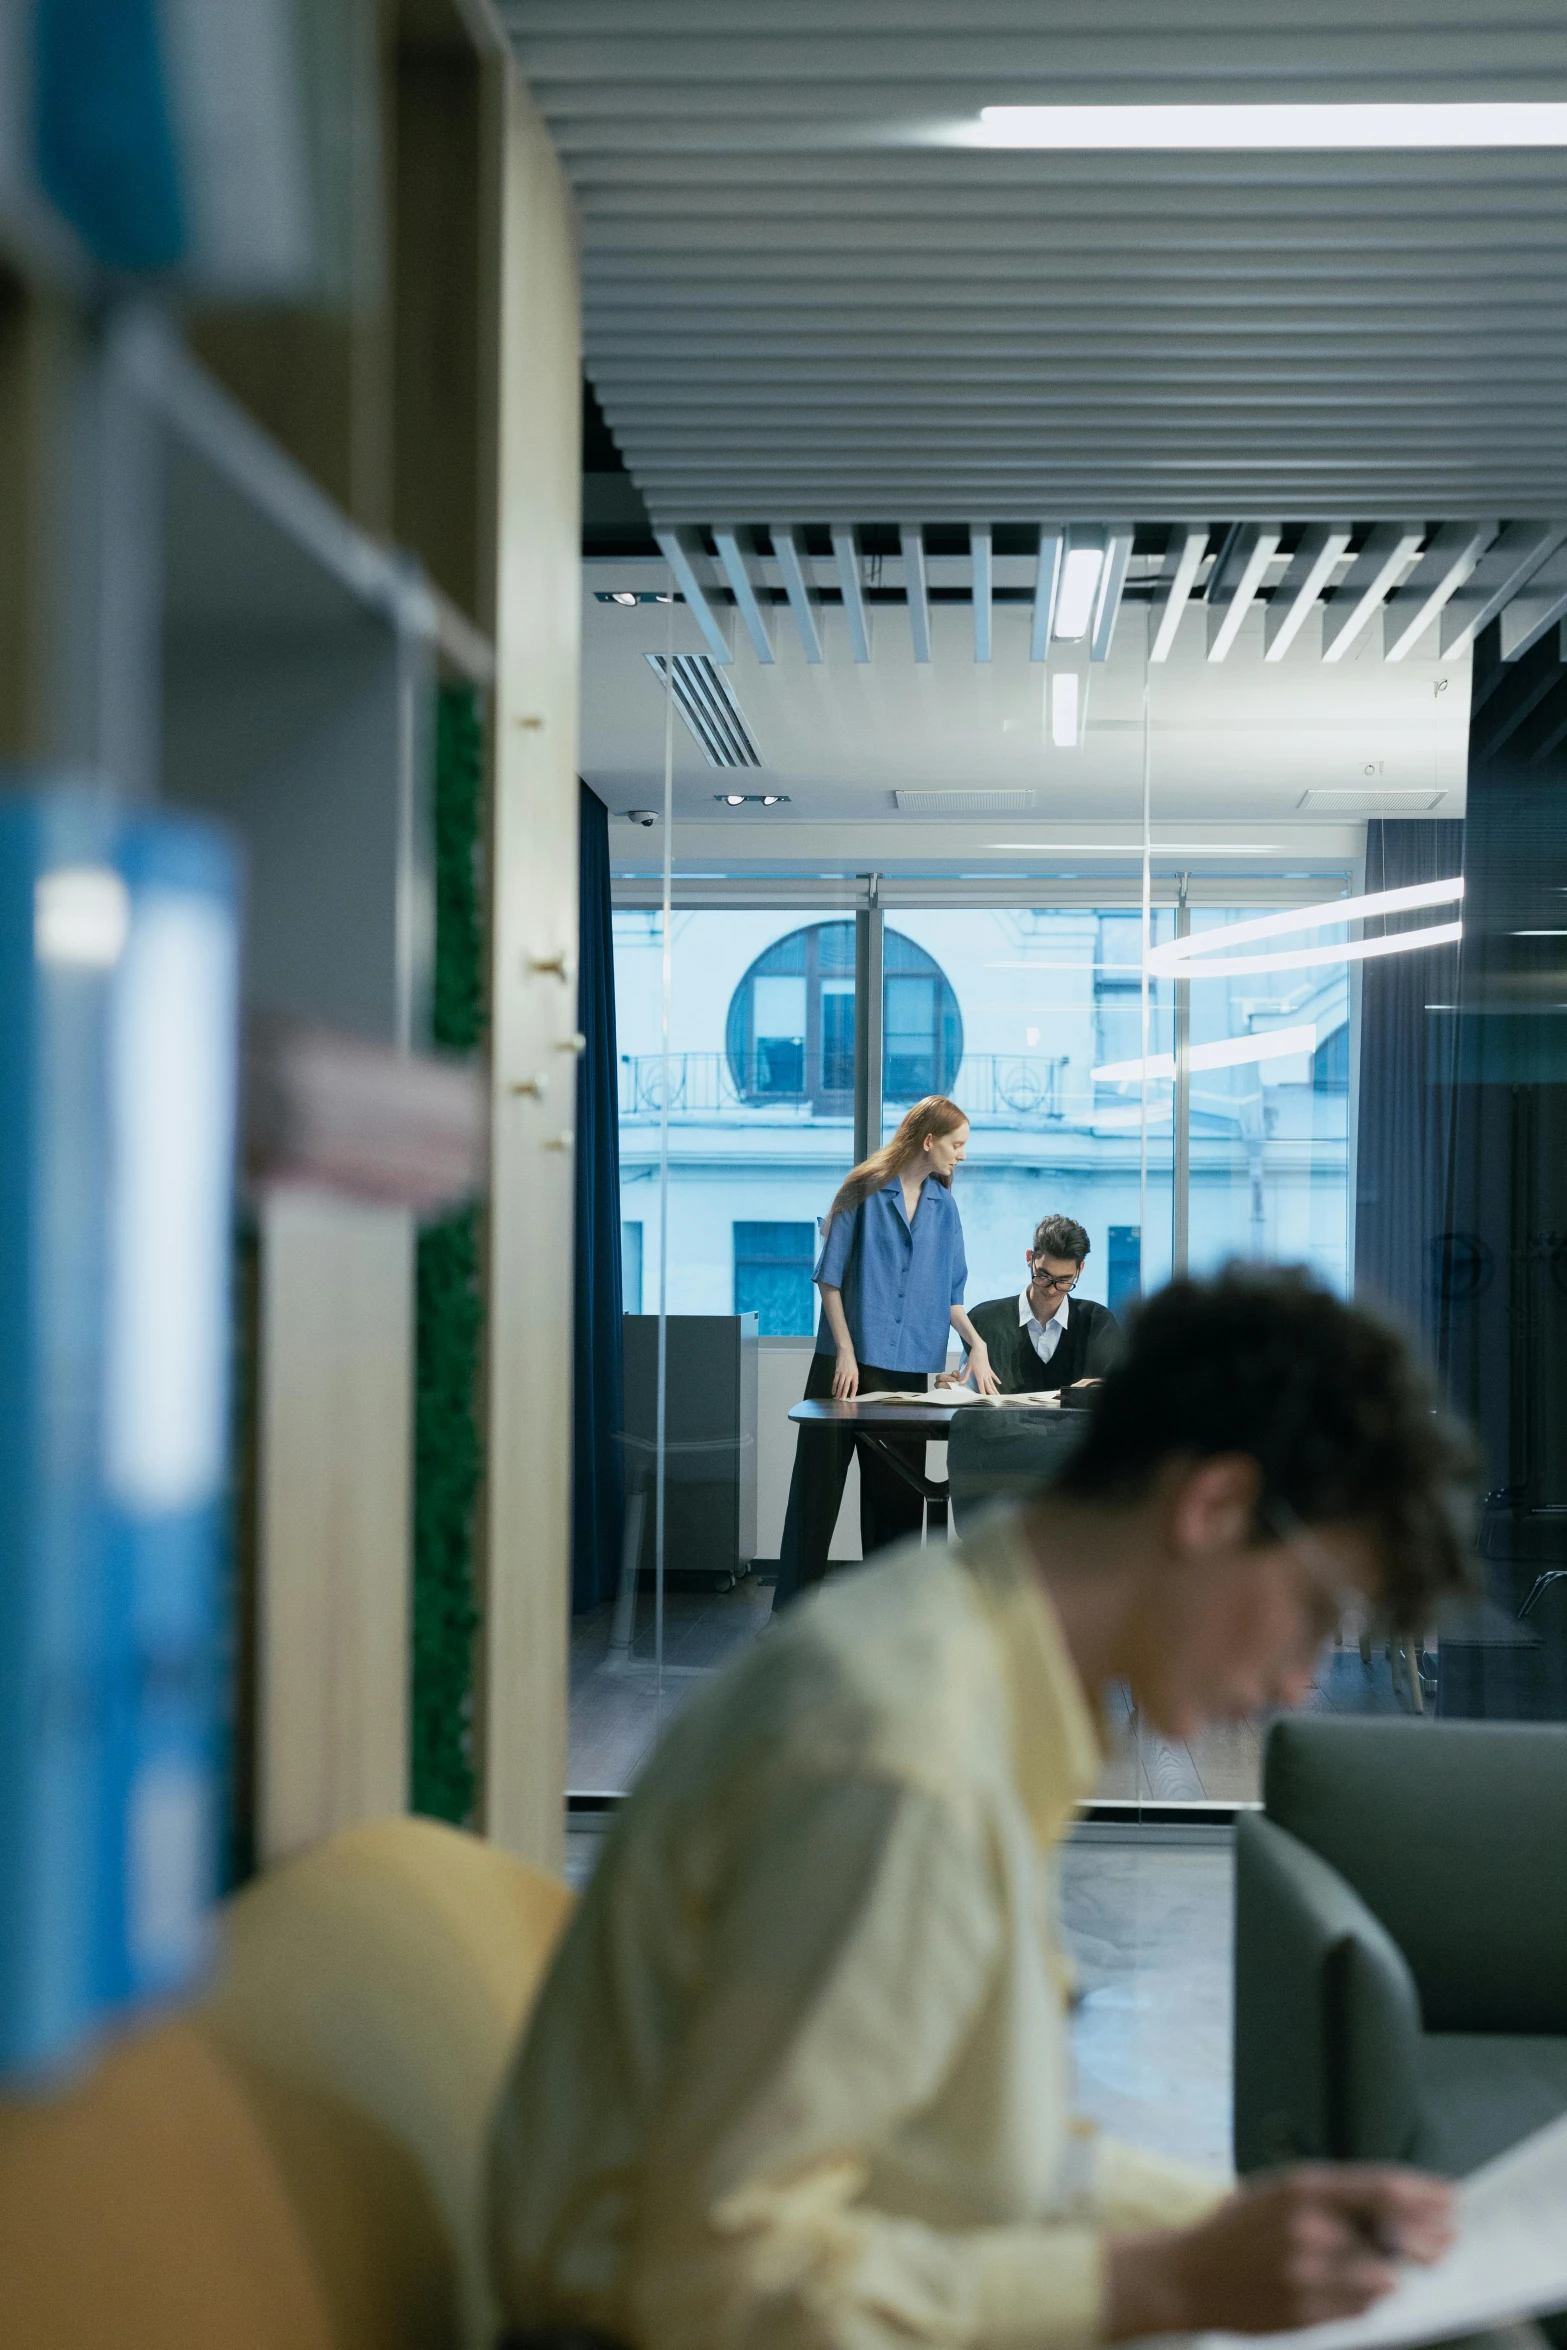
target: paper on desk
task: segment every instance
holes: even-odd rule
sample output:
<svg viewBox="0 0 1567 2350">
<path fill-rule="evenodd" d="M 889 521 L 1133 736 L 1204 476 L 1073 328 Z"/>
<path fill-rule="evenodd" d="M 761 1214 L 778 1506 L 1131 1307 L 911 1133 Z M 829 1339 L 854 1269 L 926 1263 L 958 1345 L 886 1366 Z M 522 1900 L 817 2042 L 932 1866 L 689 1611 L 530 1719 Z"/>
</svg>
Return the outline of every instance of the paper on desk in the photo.
<svg viewBox="0 0 1567 2350">
<path fill-rule="evenodd" d="M 1024 1407 L 1060 1409 L 1057 1392 L 982 1395 L 970 1388 L 944 1388 L 933 1390 L 905 1391 L 876 1391 L 859 1394 L 854 1400 L 861 1403 L 898 1404 L 913 1406 L 969 1406 L 982 1405 L 992 1408 Z"/>
<path fill-rule="evenodd" d="M 1431 2268 L 1407 2267 L 1394 2289 L 1360 2318 L 1270 2335 L 1265 2341 L 1286 2350 L 1383 2350 L 1438 2341 L 1567 2307 L 1567 2119 L 1566 2115 L 1471 2175 L 1458 2190 L 1457 2238 L 1448 2253 Z M 1259 2350 L 1260 2337 L 1215 2333 L 1197 2337 L 1202 2350 Z"/>
<path fill-rule="evenodd" d="M 979 1404 L 994 1400 L 980 1395 L 973 1390 L 943 1389 L 939 1390 L 891 1391 L 873 1391 L 861 1393 L 852 1400 L 862 1403 L 895 1404 L 925 1408 L 933 1404 L 944 1407 L 950 1404 Z"/>
</svg>

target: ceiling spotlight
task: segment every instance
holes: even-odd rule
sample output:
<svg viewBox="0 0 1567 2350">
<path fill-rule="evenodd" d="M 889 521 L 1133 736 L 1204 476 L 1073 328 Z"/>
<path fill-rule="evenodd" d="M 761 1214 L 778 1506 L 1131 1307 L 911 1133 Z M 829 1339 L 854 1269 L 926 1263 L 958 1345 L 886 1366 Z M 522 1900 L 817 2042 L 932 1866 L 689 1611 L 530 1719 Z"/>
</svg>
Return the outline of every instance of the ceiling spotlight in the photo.
<svg viewBox="0 0 1567 2350">
<path fill-rule="evenodd" d="M 719 803 L 732 808 L 750 805 L 770 807 L 788 803 L 790 795 L 766 793 L 723 793 L 713 795 Z"/>
<path fill-rule="evenodd" d="M 769 794 L 762 794 L 762 806 L 770 807 L 778 804 L 783 795 Z"/>
<path fill-rule="evenodd" d="M 673 594 L 665 592 L 658 592 L 653 595 L 651 599 L 656 605 L 670 605 L 676 600 Z"/>
<path fill-rule="evenodd" d="M 632 591 L 616 591 L 611 594 L 610 599 L 614 604 L 624 607 L 635 607 L 639 601 L 638 595 Z"/>
<path fill-rule="evenodd" d="M 724 804 L 733 807 L 743 806 L 748 795 L 740 794 L 726 794 L 721 796 Z"/>
</svg>

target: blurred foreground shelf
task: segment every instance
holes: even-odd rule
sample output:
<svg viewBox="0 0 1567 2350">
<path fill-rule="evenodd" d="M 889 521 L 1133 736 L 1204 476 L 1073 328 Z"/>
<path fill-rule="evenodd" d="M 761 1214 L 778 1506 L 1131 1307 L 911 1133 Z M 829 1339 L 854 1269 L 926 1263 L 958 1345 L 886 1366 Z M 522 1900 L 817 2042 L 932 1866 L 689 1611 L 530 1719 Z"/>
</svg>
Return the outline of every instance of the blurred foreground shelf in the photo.
<svg viewBox="0 0 1567 2350">
<path fill-rule="evenodd" d="M 570 1343 L 571 1110 L 541 1097 L 575 1031 L 580 359 L 575 218 L 563 175 L 490 0 L 258 0 L 239 12 L 192 0 L 136 20 L 180 94 L 167 135 L 180 203 L 158 215 L 161 131 L 149 116 L 95 184 L 107 68 L 97 20 L 44 61 L 51 121 L 77 137 L 45 153 L 31 7 L 0 8 L 0 784 L 68 774 L 107 782 L 123 803 L 215 816 L 240 848 L 253 1178 L 239 1252 L 235 1869 L 245 1869 L 408 1801 L 417 1219 L 477 1202 L 484 1338 L 474 1406 L 493 1467 L 471 1544 L 492 1694 L 470 1685 L 460 1711 L 475 1746 L 479 1815 L 521 1851 L 557 1858 L 563 1773 L 569 1445 L 557 1367 Z M 468 1066 L 432 1057 L 436 708 L 443 688 L 462 689 L 478 821 L 472 852 L 487 1036 Z"/>
</svg>

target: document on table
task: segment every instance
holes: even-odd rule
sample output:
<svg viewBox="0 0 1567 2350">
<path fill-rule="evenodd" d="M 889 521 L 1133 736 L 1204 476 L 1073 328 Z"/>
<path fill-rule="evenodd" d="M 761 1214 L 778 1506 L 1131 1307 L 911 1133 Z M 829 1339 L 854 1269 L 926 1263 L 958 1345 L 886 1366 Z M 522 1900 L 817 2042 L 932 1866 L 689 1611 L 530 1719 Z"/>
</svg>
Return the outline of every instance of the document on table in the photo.
<svg viewBox="0 0 1567 2350">
<path fill-rule="evenodd" d="M 1457 2234 L 1450 2250 L 1433 2267 L 1406 2266 L 1393 2290 L 1359 2318 L 1260 2337 L 1214 2333 L 1195 2338 L 1203 2350 L 1258 2350 L 1260 2339 L 1289 2350 L 1400 2350 L 1567 2308 L 1567 2119 L 1565 2115 L 1471 2175 L 1458 2189 Z"/>
<path fill-rule="evenodd" d="M 1056 1391 L 1028 1393 L 983 1395 L 970 1388 L 945 1388 L 937 1390 L 899 1391 L 876 1391 L 863 1393 L 853 1399 L 861 1403 L 894 1404 L 909 1406 L 985 1406 L 991 1408 L 1031 1407 L 1037 1409 L 1061 1409 Z"/>
<path fill-rule="evenodd" d="M 872 1391 L 859 1394 L 854 1400 L 861 1403 L 892 1404 L 924 1408 L 934 1404 L 942 1406 L 967 1404 L 972 1405 L 987 1403 L 993 1400 L 967 1389 L 943 1389 L 939 1390 L 891 1391 Z"/>
</svg>

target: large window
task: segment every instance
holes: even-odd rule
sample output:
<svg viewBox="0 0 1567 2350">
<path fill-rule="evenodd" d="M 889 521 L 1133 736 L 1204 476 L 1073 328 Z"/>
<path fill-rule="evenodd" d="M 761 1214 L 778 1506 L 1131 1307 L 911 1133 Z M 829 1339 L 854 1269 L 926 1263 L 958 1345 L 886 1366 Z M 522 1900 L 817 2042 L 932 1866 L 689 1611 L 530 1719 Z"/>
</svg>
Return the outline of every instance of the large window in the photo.
<svg viewBox="0 0 1567 2350">
<path fill-rule="evenodd" d="M 1083 1293 L 1114 1306 L 1165 1280 L 1176 1263 L 1203 1272 L 1232 1257 L 1307 1262 L 1337 1287 L 1348 1288 L 1348 977 L 1342 961 L 1286 972 L 1206 969 L 1207 956 L 1193 956 L 1188 979 L 1161 972 L 1149 984 L 1145 1040 L 1141 908 L 923 909 L 898 915 L 900 926 L 954 979 L 965 1047 L 952 1091 L 973 1124 L 959 1190 L 975 1300 L 1020 1286 L 1026 1242 L 1041 1214 L 1064 1211 L 1086 1226 L 1092 1242 Z M 1270 911 L 1255 904 L 1192 908 L 1189 932 L 1201 935 Z M 1168 952 L 1178 932 L 1175 908 L 1153 909 L 1152 945 Z M 883 1130 L 895 1123 L 896 1104 L 886 1104 Z"/>
<path fill-rule="evenodd" d="M 1166 1278 L 1177 1260 L 1201 1271 L 1233 1256 L 1307 1261 L 1339 1287 L 1348 1283 L 1349 982 L 1342 962 L 1291 972 L 1207 971 L 1198 955 L 1181 983 L 1163 972 L 1150 984 L 1144 1037 L 1141 908 L 1134 906 L 899 908 L 884 920 L 883 1132 L 890 1133 L 913 1098 L 950 1091 L 972 1119 L 972 1144 L 959 1183 L 974 1301 L 1017 1289 L 1032 1227 L 1048 1211 L 1076 1216 L 1093 1241 L 1084 1294 L 1117 1305 Z M 659 1017 L 663 943 L 658 913 L 616 914 L 624 1216 L 642 1227 L 642 1295 L 656 1297 L 659 1222 L 655 1194 L 664 1119 L 669 1127 L 668 1303 L 672 1312 L 759 1311 L 763 1334 L 785 1336 L 813 1326 L 808 1266 L 818 1225 L 853 1157 L 855 923 L 842 917 L 802 922 L 797 911 L 676 910 L 667 1080 Z M 1217 905 L 1193 908 L 1188 927 L 1200 936 L 1268 909 Z M 1153 945 L 1168 950 L 1178 925 L 1174 907 L 1153 909 Z M 1177 1080 L 1178 1017 L 1184 1020 L 1184 1074 Z"/>
<path fill-rule="evenodd" d="M 828 1118 L 852 1114 L 855 1061 L 855 924 L 835 919 L 792 930 L 759 955 L 730 999 L 726 1029 L 728 1076 L 739 1100 L 753 1104 L 775 1101 L 808 1102 L 814 1114 Z M 962 1058 L 962 1026 L 956 996 L 938 964 L 913 939 L 889 930 L 884 958 L 884 1094 L 905 1102 L 948 1087 Z"/>
<path fill-rule="evenodd" d="M 897 924 L 954 978 L 965 1050 L 949 1090 L 972 1121 L 967 1160 L 956 1182 L 970 1269 L 969 1303 L 1017 1292 L 1025 1277 L 1024 1252 L 1042 1215 L 1068 1213 L 1088 1228 L 1092 1249 L 1081 1287 L 1086 1297 L 1109 1302 L 1111 1226 L 1119 1233 L 1115 1271 L 1123 1300 L 1143 1280 L 1163 1278 L 1168 1261 L 1170 1161 L 1169 1088 L 1151 1091 L 1144 1134 L 1140 1083 L 1117 1083 L 1111 1073 L 1140 1065 L 1142 1017 L 1142 921 L 1140 908 L 1061 907 L 900 910 Z M 1150 1043 L 1170 1049 L 1170 989 L 1156 985 L 1150 997 Z M 1128 1273 L 1127 1236 L 1146 1229 L 1152 1240 L 1152 1264 L 1145 1262 L 1139 1240 L 1137 1263 Z M 1172 914 L 1160 908 L 1155 915 L 1155 942 L 1171 936 Z M 896 1100 L 884 1099 L 883 1131 L 889 1134 L 902 1110 Z"/>
<path fill-rule="evenodd" d="M 733 1225 L 735 1312 L 757 1312 L 759 1335 L 766 1337 L 809 1336 L 814 1332 L 816 1299 L 812 1276 L 816 1252 L 816 1227 L 811 1221 L 759 1222 L 736 1220 Z"/>
<path fill-rule="evenodd" d="M 626 910 L 615 915 L 623 1216 L 643 1226 L 643 1296 L 658 1299 L 660 1231 L 668 1221 L 667 1304 L 674 1314 L 758 1312 L 763 1335 L 782 1338 L 814 1329 L 814 1294 L 810 1281 L 818 1224 L 852 1157 L 854 1062 L 854 922 L 840 918 L 811 922 L 785 911 L 677 910 L 673 918 L 669 1050 L 661 1035 L 663 945 L 660 914 Z M 667 1206 L 659 1206 L 660 1156 L 666 1122 L 669 1154 Z"/>
</svg>

